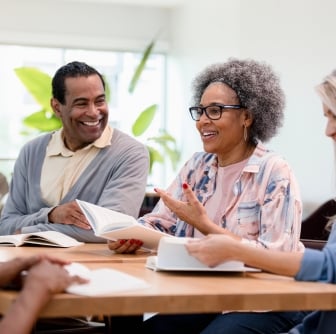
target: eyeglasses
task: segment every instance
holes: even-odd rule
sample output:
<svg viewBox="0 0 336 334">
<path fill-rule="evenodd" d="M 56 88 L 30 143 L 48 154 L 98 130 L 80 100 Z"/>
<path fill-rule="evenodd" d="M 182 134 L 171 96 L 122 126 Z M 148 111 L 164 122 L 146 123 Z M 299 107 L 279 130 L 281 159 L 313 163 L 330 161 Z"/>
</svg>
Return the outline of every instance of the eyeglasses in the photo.
<svg viewBox="0 0 336 334">
<path fill-rule="evenodd" d="M 240 105 L 228 105 L 218 104 L 214 104 L 206 107 L 196 106 L 191 107 L 190 106 L 189 111 L 193 120 L 198 121 L 199 121 L 203 113 L 211 120 L 217 120 L 221 118 L 222 114 L 225 109 L 241 109 L 244 107 Z"/>
</svg>

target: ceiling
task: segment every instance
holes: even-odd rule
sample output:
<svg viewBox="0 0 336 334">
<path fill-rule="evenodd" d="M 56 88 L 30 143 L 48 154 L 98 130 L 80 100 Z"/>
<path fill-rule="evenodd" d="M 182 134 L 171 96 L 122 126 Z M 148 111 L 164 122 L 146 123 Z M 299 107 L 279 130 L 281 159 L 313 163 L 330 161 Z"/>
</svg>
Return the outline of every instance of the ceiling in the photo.
<svg viewBox="0 0 336 334">
<path fill-rule="evenodd" d="M 168 8 L 172 8 L 177 6 L 188 0 L 62 0 L 65 1 L 74 2 L 99 3 L 127 5 L 144 6 L 157 7 Z"/>
</svg>

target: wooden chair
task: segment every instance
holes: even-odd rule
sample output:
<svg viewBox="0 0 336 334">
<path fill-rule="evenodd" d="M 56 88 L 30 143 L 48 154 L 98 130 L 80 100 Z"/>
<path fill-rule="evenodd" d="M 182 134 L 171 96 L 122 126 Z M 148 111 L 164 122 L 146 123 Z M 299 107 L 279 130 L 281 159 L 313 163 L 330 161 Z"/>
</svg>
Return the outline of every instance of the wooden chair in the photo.
<svg viewBox="0 0 336 334">
<path fill-rule="evenodd" d="M 139 212 L 139 217 L 141 217 L 146 214 L 152 212 L 153 209 L 159 200 L 160 199 L 159 195 L 155 193 L 147 192 L 145 196 Z"/>
</svg>

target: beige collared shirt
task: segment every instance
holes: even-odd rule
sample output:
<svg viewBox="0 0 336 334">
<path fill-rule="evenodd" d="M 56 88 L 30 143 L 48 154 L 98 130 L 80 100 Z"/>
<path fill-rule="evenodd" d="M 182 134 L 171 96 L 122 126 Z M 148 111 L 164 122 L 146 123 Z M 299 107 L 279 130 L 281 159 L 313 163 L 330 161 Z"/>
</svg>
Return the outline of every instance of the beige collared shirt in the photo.
<svg viewBox="0 0 336 334">
<path fill-rule="evenodd" d="M 62 129 L 55 132 L 52 136 L 47 148 L 41 174 L 41 190 L 42 196 L 50 206 L 58 205 L 61 200 L 68 192 L 78 179 L 81 174 L 102 148 L 111 145 L 111 141 L 113 130 L 108 124 L 103 132 L 100 138 L 83 148 L 74 152 L 70 150 L 65 146 L 63 138 L 63 131 Z"/>
</svg>

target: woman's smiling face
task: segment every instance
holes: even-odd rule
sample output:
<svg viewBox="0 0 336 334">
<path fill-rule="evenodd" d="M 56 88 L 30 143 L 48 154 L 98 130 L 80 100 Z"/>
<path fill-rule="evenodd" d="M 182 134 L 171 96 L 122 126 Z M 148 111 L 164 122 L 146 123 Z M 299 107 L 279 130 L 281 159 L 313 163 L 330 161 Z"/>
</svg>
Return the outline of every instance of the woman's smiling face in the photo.
<svg viewBox="0 0 336 334">
<path fill-rule="evenodd" d="M 204 150 L 209 153 L 214 153 L 220 156 L 224 155 L 224 157 L 233 153 L 236 149 L 240 150 L 242 146 L 246 145 L 244 138 L 244 125 L 246 120 L 246 116 L 242 109 L 224 109 L 221 118 L 217 120 L 211 120 L 203 113 L 199 121 L 196 122 L 196 126 L 201 136 L 203 144 Z M 240 103 L 237 95 L 233 89 L 222 83 L 216 82 L 210 84 L 204 91 L 200 103 L 201 106 L 206 107 L 213 104 L 234 105 L 239 105 Z"/>
<path fill-rule="evenodd" d="M 325 132 L 326 136 L 330 137 L 332 140 L 336 142 L 336 116 L 324 103 L 323 106 L 323 113 L 324 115 L 327 119 L 327 123 L 325 128 Z"/>
</svg>

